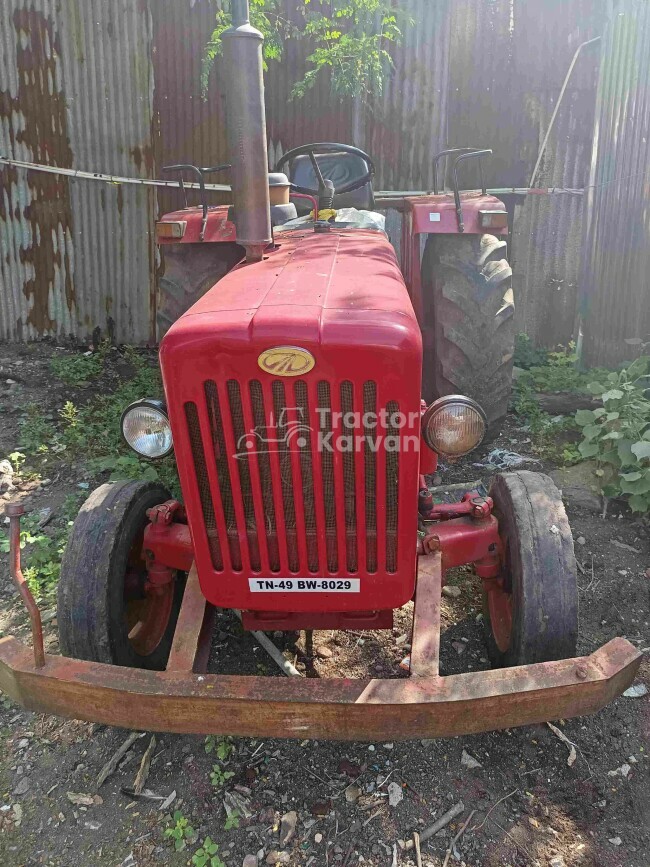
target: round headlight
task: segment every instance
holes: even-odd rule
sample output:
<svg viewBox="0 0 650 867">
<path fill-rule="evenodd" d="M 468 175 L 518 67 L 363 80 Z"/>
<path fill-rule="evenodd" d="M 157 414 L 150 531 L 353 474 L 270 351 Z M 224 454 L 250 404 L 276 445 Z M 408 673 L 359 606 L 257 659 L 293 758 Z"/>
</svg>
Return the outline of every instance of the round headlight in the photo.
<svg viewBox="0 0 650 867">
<path fill-rule="evenodd" d="M 428 407 L 422 418 L 422 434 L 427 445 L 438 454 L 450 457 L 461 457 L 476 448 L 483 440 L 486 430 L 486 416 L 479 404 L 470 398 L 460 395 L 448 395 L 438 399 Z"/>
<path fill-rule="evenodd" d="M 135 452 L 143 457 L 151 459 L 164 457 L 171 452 L 173 445 L 171 429 L 166 410 L 162 402 L 153 400 L 140 400 L 127 407 L 122 416 L 121 423 L 122 433 L 126 442 Z"/>
</svg>

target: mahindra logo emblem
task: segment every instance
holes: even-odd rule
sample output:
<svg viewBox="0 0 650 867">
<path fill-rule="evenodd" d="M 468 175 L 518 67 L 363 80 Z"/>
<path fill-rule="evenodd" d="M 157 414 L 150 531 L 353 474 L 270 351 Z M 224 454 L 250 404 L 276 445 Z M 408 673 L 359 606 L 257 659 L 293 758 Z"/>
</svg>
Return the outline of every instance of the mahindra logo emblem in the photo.
<svg viewBox="0 0 650 867">
<path fill-rule="evenodd" d="M 276 376 L 286 377 L 302 375 L 312 370 L 316 363 L 313 355 L 305 349 L 291 346 L 282 346 L 268 349 L 262 352 L 258 358 L 258 366 L 266 372 Z"/>
</svg>

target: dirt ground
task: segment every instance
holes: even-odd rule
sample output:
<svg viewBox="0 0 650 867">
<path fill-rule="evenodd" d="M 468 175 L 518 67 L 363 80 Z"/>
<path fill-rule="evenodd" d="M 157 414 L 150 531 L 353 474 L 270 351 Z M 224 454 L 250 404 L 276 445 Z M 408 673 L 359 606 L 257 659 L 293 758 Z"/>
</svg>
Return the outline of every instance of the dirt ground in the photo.
<svg viewBox="0 0 650 867">
<path fill-rule="evenodd" d="M 650 863 L 650 697 L 620 697 L 597 715 L 555 723 L 576 747 L 576 760 L 569 766 L 569 748 L 546 724 L 447 740 L 399 742 L 399 729 L 390 743 L 360 743 L 235 739 L 224 762 L 207 752 L 203 737 L 157 736 L 147 787 L 154 797 L 136 799 L 122 791 L 131 787 L 150 737 L 138 738 L 115 772 L 98 789 L 97 774 L 130 732 L 102 726 L 27 713 L 0 695 L 0 866 L 25 865 L 131 867 L 190 864 L 202 840 L 210 835 L 227 867 L 240 867 L 246 855 L 259 857 L 259 863 L 301 865 L 416 865 L 415 854 L 399 846 L 462 800 L 464 812 L 422 846 L 422 865 L 443 865 L 446 849 L 472 811 L 476 811 L 449 858 L 452 865 L 597 865 L 601 867 L 647 867 Z M 614 636 L 623 635 L 641 649 L 650 649 L 650 547 L 646 529 L 615 503 L 605 517 L 581 498 L 566 500 L 580 564 L 580 653 L 588 653 Z M 20 408 L 31 402 L 47 408 L 54 418 L 70 390 L 52 380 L 48 362 L 55 349 L 0 346 L 0 460 L 15 449 Z M 409 651 L 409 605 L 397 615 L 394 631 L 367 633 L 315 633 L 316 669 L 321 678 L 337 674 L 403 676 L 398 664 Z M 442 673 L 488 668 L 480 618 L 480 587 L 468 572 L 459 570 L 450 578 L 461 594 L 443 599 Z M 223 669 L 279 676 L 271 660 L 228 612 L 222 612 L 216 628 L 211 662 Z M 30 483 L 14 495 L 34 511 L 52 507 L 55 517 L 67 495 L 97 483 L 82 463 L 67 466 L 52 459 L 47 486 Z M 0 564 L 0 635 L 26 635 L 26 618 L 15 597 L 3 555 Z M 163 833 L 178 810 L 194 830 L 185 849 L 177 853 Z M 490 479 L 479 451 L 444 478 Z M 512 418 L 498 444 L 526 455 L 527 436 Z M 275 641 L 303 666 L 304 637 L 276 636 Z M 282 816 L 294 812 L 297 820 L 294 836 L 282 847 L 279 842 Z M 56 622 L 52 608 L 45 612 L 48 651 L 56 651 Z M 225 799 L 231 807 L 238 800 L 239 826 L 226 829 Z M 219 788 L 210 783 L 213 764 L 232 774 Z M 650 667 L 645 659 L 636 684 L 649 684 Z"/>
</svg>

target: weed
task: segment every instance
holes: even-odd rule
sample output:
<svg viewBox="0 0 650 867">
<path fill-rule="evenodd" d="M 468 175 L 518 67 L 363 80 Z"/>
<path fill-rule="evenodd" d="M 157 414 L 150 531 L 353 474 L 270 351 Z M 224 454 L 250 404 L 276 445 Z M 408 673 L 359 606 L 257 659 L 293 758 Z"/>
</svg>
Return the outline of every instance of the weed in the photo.
<svg viewBox="0 0 650 867">
<path fill-rule="evenodd" d="M 230 738 L 226 738 L 222 737 L 218 738 L 212 735 L 210 735 L 205 738 L 205 745 L 204 743 L 205 752 L 209 754 L 215 752 L 218 759 L 224 761 L 228 759 L 229 755 L 233 752 L 234 748 Z"/>
<path fill-rule="evenodd" d="M 105 352 L 100 352 L 89 354 L 56 356 L 50 360 L 50 367 L 54 375 L 67 385 L 74 387 L 82 387 L 87 385 L 93 380 L 98 378 L 104 370 Z"/>
<path fill-rule="evenodd" d="M 627 496 L 631 510 L 643 513 L 650 512 L 650 356 L 642 356 L 618 373 L 610 373 L 602 380 L 592 382 L 589 387 L 591 392 L 601 398 L 604 406 L 593 410 L 580 410 L 576 413 L 575 420 L 582 430 L 583 439 L 578 448 L 582 458 L 595 458 L 598 464 L 597 474 L 602 478 L 602 492 L 605 497 Z"/>
<path fill-rule="evenodd" d="M 42 454 L 48 451 L 49 445 L 55 440 L 56 432 L 51 422 L 46 419 L 38 405 L 33 403 L 27 405 L 18 423 L 19 431 L 19 450 L 26 455 Z"/>
<path fill-rule="evenodd" d="M 194 867 L 227 867 L 221 859 L 218 854 L 219 846 L 208 836 L 204 840 L 201 846 L 192 857 L 191 862 Z"/>
<path fill-rule="evenodd" d="M 239 828 L 240 822 L 240 818 L 238 810 L 232 810 L 230 814 L 227 816 L 226 821 L 224 825 L 224 830 L 228 831 L 234 828 L 236 829 Z"/>
<path fill-rule="evenodd" d="M 515 341 L 514 358 L 514 363 L 516 367 L 527 370 L 532 367 L 542 366 L 548 363 L 548 350 L 534 347 L 528 335 L 521 333 L 516 335 Z"/>
<path fill-rule="evenodd" d="M 219 765 L 214 764 L 210 776 L 210 780 L 213 787 L 220 788 L 230 779 L 236 775 L 233 771 L 224 771 Z"/>
<path fill-rule="evenodd" d="M 192 843 L 196 836 L 196 832 L 189 823 L 188 819 L 184 817 L 180 811 L 175 811 L 172 818 L 174 824 L 167 827 L 164 832 L 164 836 L 173 842 L 174 850 L 180 851 L 186 848 L 188 842 Z"/>
<path fill-rule="evenodd" d="M 60 563 L 73 518 L 78 511 L 81 495 L 74 494 L 67 496 L 61 508 L 60 520 L 45 532 L 38 527 L 39 514 L 29 514 L 22 521 L 20 545 L 25 551 L 23 572 L 31 591 L 38 600 L 50 602 L 55 592 L 60 575 Z M 0 552 L 8 553 L 10 545 L 8 535 L 0 538 Z"/>
</svg>

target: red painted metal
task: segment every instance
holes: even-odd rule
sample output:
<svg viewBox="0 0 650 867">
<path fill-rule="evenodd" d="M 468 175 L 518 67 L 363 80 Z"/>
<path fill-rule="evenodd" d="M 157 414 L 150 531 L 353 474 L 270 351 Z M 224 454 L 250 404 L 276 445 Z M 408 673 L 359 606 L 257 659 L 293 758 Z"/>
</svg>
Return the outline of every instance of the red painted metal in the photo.
<svg viewBox="0 0 650 867">
<path fill-rule="evenodd" d="M 453 195 L 448 194 L 404 198 L 406 210 L 412 214 L 412 234 L 458 234 L 458 223 Z M 485 232 L 480 223 L 480 211 L 501 211 L 505 209 L 503 202 L 491 195 L 484 196 L 479 192 L 465 192 L 460 194 L 465 234 L 481 234 Z M 490 230 L 490 234 L 508 235 L 508 226 L 500 229 Z"/>
<path fill-rule="evenodd" d="M 174 324 L 162 342 L 160 358 L 182 488 L 201 585 L 206 598 L 215 605 L 249 610 L 307 612 L 371 611 L 397 608 L 413 596 L 415 577 L 420 426 L 421 335 L 391 244 L 378 232 L 334 230 L 323 235 L 308 231 L 284 233 L 260 264 L 236 267 Z M 399 453 L 397 512 L 397 550 L 395 570 L 388 570 L 386 536 L 391 516 L 387 511 L 387 448 L 376 449 L 376 531 L 368 532 L 361 507 L 364 455 L 355 448 L 356 538 L 360 544 L 356 571 L 348 569 L 345 470 L 342 451 L 334 449 L 328 491 L 334 488 L 337 569 L 328 568 L 326 533 L 316 533 L 319 569 L 311 572 L 304 523 L 305 503 L 297 453 L 283 462 L 282 442 L 267 442 L 275 527 L 270 529 L 265 517 L 259 455 L 248 461 L 252 497 L 245 513 L 229 381 L 238 384 L 245 431 L 256 429 L 249 396 L 250 383 L 258 383 L 264 399 L 265 427 L 272 428 L 273 388 L 284 387 L 290 421 L 296 422 L 294 384 L 304 382 L 308 400 L 314 509 L 317 528 L 325 527 L 325 485 L 317 442 L 319 383 L 329 383 L 334 442 L 345 433 L 341 419 L 340 383 L 351 382 L 355 413 L 362 409 L 364 383 L 375 383 L 378 410 L 396 400 L 407 422 L 400 432 L 405 449 Z M 360 593 L 251 593 L 247 580 L 252 577 L 314 576 L 360 579 Z M 300 377 L 273 377 L 258 367 L 257 358 L 266 349 L 287 344 L 308 350 L 316 361 L 314 368 Z M 222 569 L 213 564 L 200 484 L 208 491 L 214 513 L 213 548 L 216 540 L 223 560 Z M 186 413 L 186 405 L 194 406 L 206 465 L 197 471 Z M 223 442 L 214 443 L 212 405 L 206 398 L 206 382 L 218 398 Z M 378 569 L 370 572 L 361 558 L 372 534 L 376 533 Z M 296 519 L 288 514 L 282 486 L 288 473 L 291 477 L 290 495 Z M 227 469 L 233 502 L 223 496 L 223 478 Z M 279 569 L 272 569 L 271 548 L 278 548 Z M 354 427 L 355 438 L 364 434 L 360 419 Z M 288 558 L 297 548 L 298 568 Z M 386 437 L 385 420 L 376 431 Z"/>
<path fill-rule="evenodd" d="M 476 564 L 477 572 L 482 568 L 497 562 L 501 548 L 501 540 L 499 536 L 497 519 L 493 516 L 480 520 L 470 517 L 460 517 L 429 526 L 428 532 L 423 541 L 423 553 L 442 551 L 442 566 L 444 570 L 471 563 Z"/>
<path fill-rule="evenodd" d="M 242 624 L 244 629 L 265 631 L 276 630 L 289 631 L 312 630 L 363 630 L 390 629 L 393 625 L 393 609 L 379 611 L 361 612 L 340 612 L 326 613 L 314 611 L 308 612 L 286 612 L 242 611 Z"/>
<path fill-rule="evenodd" d="M 492 498 L 480 496 L 476 491 L 465 493 L 460 502 L 449 504 L 431 504 L 431 508 L 427 511 L 421 512 L 426 520 L 437 521 L 442 521 L 464 516 L 471 516 L 478 519 L 486 518 L 492 513 L 493 503 Z"/>
<path fill-rule="evenodd" d="M 173 523 L 168 525 L 160 524 L 150 524 L 145 528 L 144 543 L 144 548 L 149 558 L 173 569 L 188 572 L 194 561 L 194 551 L 189 526 L 181 523 Z"/>
<path fill-rule="evenodd" d="M 161 217 L 160 222 L 176 222 L 183 221 L 187 223 L 184 235 L 181 239 L 175 238 L 158 238 L 156 242 L 162 246 L 174 244 L 203 243 L 223 243 L 236 241 L 235 226 L 228 219 L 229 206 L 225 205 L 209 208 L 206 227 L 203 242 L 200 237 L 202 226 L 202 209 L 198 207 L 191 207 L 168 213 Z"/>
</svg>

